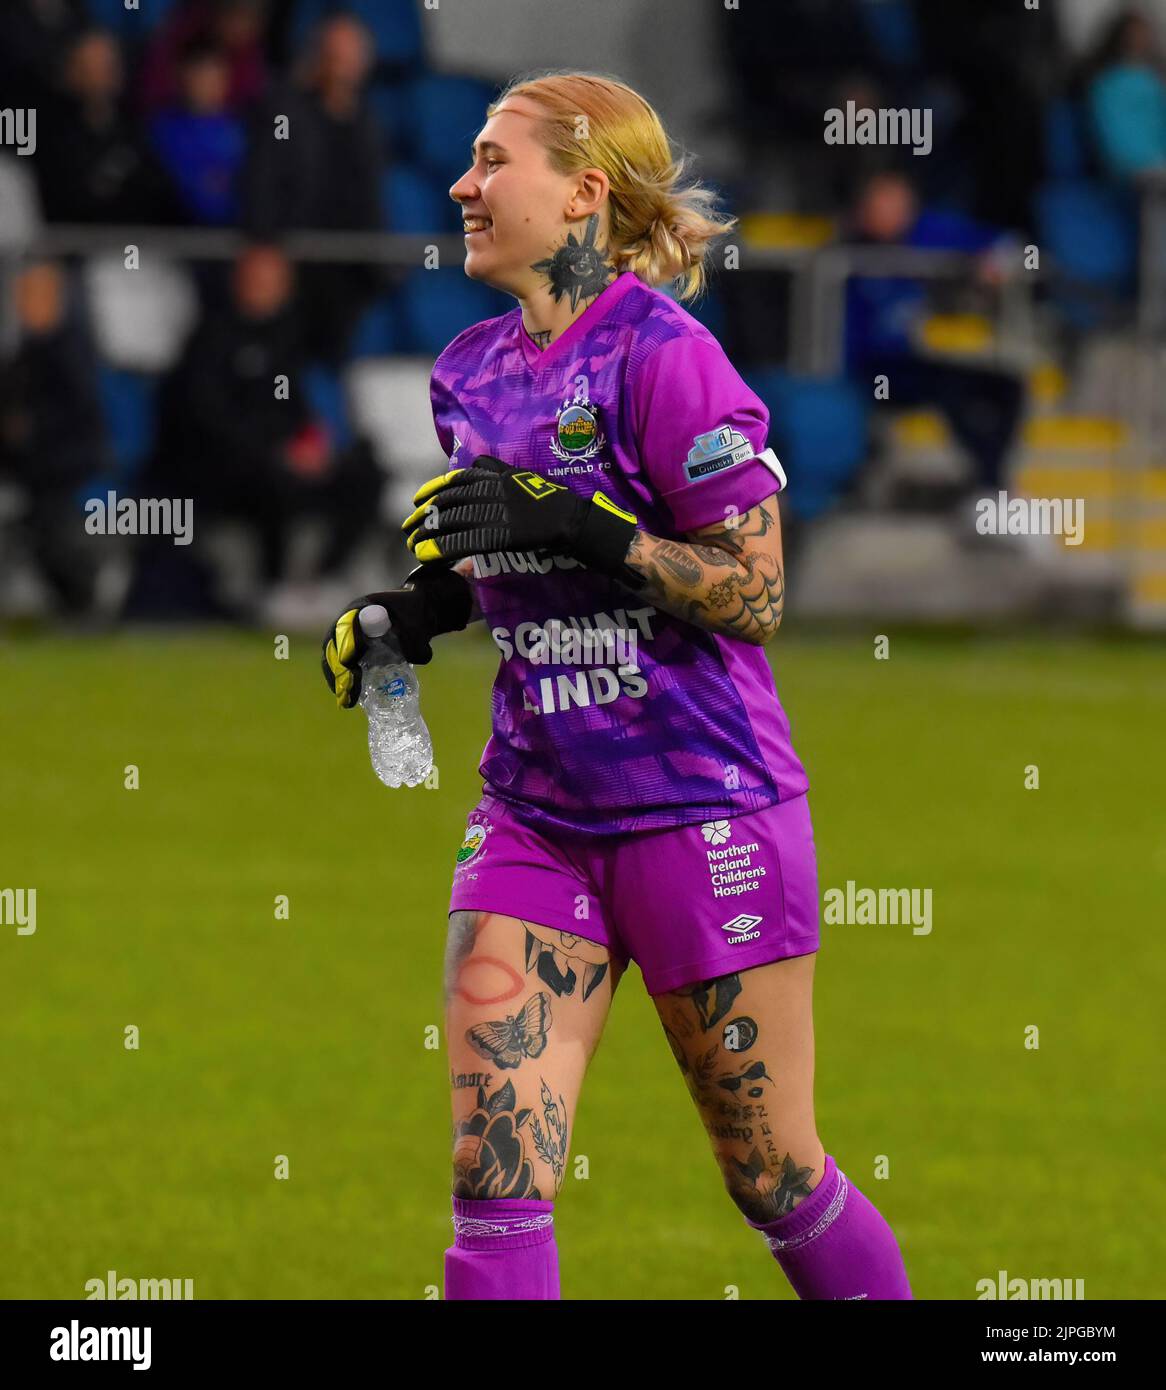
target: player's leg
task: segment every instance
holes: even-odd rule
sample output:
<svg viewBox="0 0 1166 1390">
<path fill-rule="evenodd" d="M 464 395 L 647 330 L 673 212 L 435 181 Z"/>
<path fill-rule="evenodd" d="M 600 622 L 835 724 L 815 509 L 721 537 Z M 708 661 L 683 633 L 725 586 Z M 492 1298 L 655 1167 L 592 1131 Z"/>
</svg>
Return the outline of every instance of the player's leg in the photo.
<svg viewBox="0 0 1166 1390">
<path fill-rule="evenodd" d="M 728 1192 L 751 1226 L 762 1232 L 800 1299 L 904 1299 L 912 1297 L 896 1239 L 881 1215 L 826 1154 L 816 1129 L 813 1098 L 814 1051 L 812 993 L 815 953 L 725 975 L 654 996 L 655 1006 L 708 1134 Z"/>
<path fill-rule="evenodd" d="M 812 984 L 819 939 L 819 898 L 812 826 L 807 797 L 801 796 L 755 812 L 631 838 L 619 854 L 610 910 L 621 939 L 639 965 L 708 1132 L 728 1190 L 748 1221 L 761 1230 L 800 1298 L 911 1297 L 895 1238 L 880 1216 L 826 1155 L 816 1129 L 813 1100 L 814 1050 Z"/>
<path fill-rule="evenodd" d="M 446 1252 L 445 1293 L 446 1299 L 545 1299 L 558 1297 L 558 1266 L 553 1234 L 553 1206 L 567 1165 L 571 1130 L 584 1074 L 599 1041 L 622 965 L 603 945 L 512 916 L 475 909 L 450 912 L 445 981 L 453 1125 L 453 1193 L 455 1244 Z"/>
<path fill-rule="evenodd" d="M 653 997 L 668 1040 L 710 1139 L 730 1196 L 749 1219 L 770 1221 L 792 1210 L 798 1200 L 808 1195 L 823 1174 L 825 1154 L 816 1129 L 813 1104 L 814 1045 L 811 1012 L 811 993 L 814 953 L 691 985 Z"/>
</svg>

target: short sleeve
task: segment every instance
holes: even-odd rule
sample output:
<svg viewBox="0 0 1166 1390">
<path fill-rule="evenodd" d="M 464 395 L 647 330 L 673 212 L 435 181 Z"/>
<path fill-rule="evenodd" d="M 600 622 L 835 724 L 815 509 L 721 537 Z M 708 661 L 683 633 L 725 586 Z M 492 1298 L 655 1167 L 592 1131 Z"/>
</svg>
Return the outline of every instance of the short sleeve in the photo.
<svg viewBox="0 0 1166 1390">
<path fill-rule="evenodd" d="M 442 367 L 442 357 L 435 364 L 430 377 L 430 403 L 435 432 L 442 452 L 448 461 L 454 449 L 454 434 L 451 426 L 449 406 L 452 398 Z"/>
<path fill-rule="evenodd" d="M 769 413 L 763 402 L 742 380 L 716 341 L 687 334 L 669 340 L 646 357 L 629 383 L 630 411 L 639 453 L 647 478 L 671 513 L 677 530 L 684 533 L 715 523 L 735 511 L 743 513 L 786 486 L 781 465 L 767 443 Z"/>
</svg>

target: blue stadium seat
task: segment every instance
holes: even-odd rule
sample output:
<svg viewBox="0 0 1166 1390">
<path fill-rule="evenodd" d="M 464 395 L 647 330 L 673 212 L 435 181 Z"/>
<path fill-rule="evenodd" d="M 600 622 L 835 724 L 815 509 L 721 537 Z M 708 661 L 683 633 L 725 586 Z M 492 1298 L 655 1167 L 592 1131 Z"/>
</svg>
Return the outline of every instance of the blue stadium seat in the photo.
<svg viewBox="0 0 1166 1390">
<path fill-rule="evenodd" d="M 352 14 L 362 21 L 372 34 L 378 61 L 389 66 L 407 67 L 422 61 L 422 37 L 419 10 L 416 0 L 297 0 L 290 30 L 291 47 L 297 55 L 302 50 L 316 25 L 330 13 Z"/>
<path fill-rule="evenodd" d="M 405 329 L 405 351 L 436 356 L 462 331 L 470 325 L 506 312 L 516 306 L 513 298 L 469 278 L 460 267 L 438 270 L 414 269 L 398 295 Z"/>
<path fill-rule="evenodd" d="M 475 137 L 487 119 L 486 106 L 497 94 L 496 86 L 472 77 L 425 74 L 412 83 L 412 113 L 413 147 L 417 161 L 448 187 L 464 173 L 470 164 L 470 148 Z"/>
<path fill-rule="evenodd" d="M 292 16 L 287 32 L 290 50 L 293 61 L 299 57 L 318 23 L 326 14 L 336 9 L 330 0 L 294 0 Z"/>
<path fill-rule="evenodd" d="M 413 85 L 412 81 L 375 79 L 367 88 L 366 96 L 370 107 L 383 133 L 388 159 L 394 162 L 406 162 L 415 158 L 412 103 L 413 99 Z"/>
<path fill-rule="evenodd" d="M 112 449 L 116 483 L 129 482 L 137 476 L 145 462 L 153 442 L 156 416 L 158 376 L 101 366 L 99 373 L 99 397 Z"/>
<path fill-rule="evenodd" d="M 338 7 L 355 14 L 365 23 L 373 34 L 378 59 L 383 63 L 403 67 L 411 67 L 423 61 L 423 52 L 420 7 L 416 0 L 347 0 Z"/>
<path fill-rule="evenodd" d="M 715 288 L 708 288 L 695 303 L 691 301 L 681 306 L 714 335 L 719 340 L 723 340 L 726 324 L 726 316 L 723 300 Z"/>
<path fill-rule="evenodd" d="M 356 358 L 388 356 L 403 351 L 403 337 L 400 324 L 400 313 L 393 298 L 386 296 L 372 304 L 365 312 L 356 326 L 349 348 L 349 357 Z"/>
<path fill-rule="evenodd" d="M 179 0 L 147 0 L 136 9 L 127 9 L 124 0 L 87 0 L 86 9 L 93 24 L 110 31 L 130 42 L 143 37 L 164 21 Z"/>
<path fill-rule="evenodd" d="M 382 206 L 386 228 L 392 232 L 429 234 L 443 232 L 456 233 L 461 231 L 461 212 L 448 195 L 448 186 L 441 183 L 425 170 L 411 164 L 395 164 L 386 170 L 382 178 Z"/>
<path fill-rule="evenodd" d="M 307 369 L 304 382 L 304 389 L 311 410 L 329 430 L 334 444 L 342 448 L 351 444 L 353 437 L 343 386 L 337 373 L 332 369 L 316 363 Z"/>
<path fill-rule="evenodd" d="M 762 398 L 771 414 L 770 442 L 781 461 L 789 482 L 789 502 L 797 517 L 810 520 L 827 510 L 843 487 L 862 464 L 867 454 L 869 403 L 856 384 L 843 377 L 822 379 L 796 376 L 780 368 L 763 368 L 743 374 L 748 385 Z"/>
<path fill-rule="evenodd" d="M 900 69 L 914 67 L 921 57 L 921 44 L 915 15 L 909 0 L 862 0 L 861 17 L 869 38 L 882 61 L 890 67 Z"/>
<path fill-rule="evenodd" d="M 1036 197 L 1037 224 L 1042 246 L 1050 253 L 1061 276 L 1121 295 L 1133 292 L 1138 250 L 1138 212 L 1133 198 L 1121 190 L 1097 181 L 1082 179 L 1052 180 L 1041 188 Z"/>
</svg>

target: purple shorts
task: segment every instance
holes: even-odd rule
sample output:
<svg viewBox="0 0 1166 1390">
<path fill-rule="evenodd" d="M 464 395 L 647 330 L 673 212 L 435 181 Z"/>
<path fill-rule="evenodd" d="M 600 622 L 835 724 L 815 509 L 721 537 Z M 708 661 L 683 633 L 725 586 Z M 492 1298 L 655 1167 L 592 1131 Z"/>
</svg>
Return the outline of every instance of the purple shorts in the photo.
<svg viewBox="0 0 1166 1390">
<path fill-rule="evenodd" d="M 819 945 L 819 899 L 811 819 L 806 795 L 753 813 L 672 828 L 601 837 L 546 834 L 519 821 L 508 806 L 487 792 L 468 818 L 467 831 L 454 871 L 450 910 L 485 910 L 516 917 L 605 946 L 615 956 L 639 964 L 648 993 L 657 994 L 754 966 L 815 952 Z"/>
</svg>

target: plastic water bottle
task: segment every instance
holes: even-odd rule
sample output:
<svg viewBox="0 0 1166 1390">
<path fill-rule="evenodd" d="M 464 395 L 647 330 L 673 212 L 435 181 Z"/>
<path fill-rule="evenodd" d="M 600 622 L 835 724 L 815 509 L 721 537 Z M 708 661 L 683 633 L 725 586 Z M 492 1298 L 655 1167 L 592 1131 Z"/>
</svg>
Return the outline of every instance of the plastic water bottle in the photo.
<svg viewBox="0 0 1166 1390">
<path fill-rule="evenodd" d="M 382 605 L 365 605 L 356 618 L 370 643 L 361 663 L 362 679 L 359 702 L 368 717 L 368 743 L 372 767 L 381 782 L 390 787 L 415 786 L 427 777 L 433 766 L 433 748 L 431 738 L 420 711 L 419 684 L 412 665 L 405 660 L 391 632 L 389 615 Z"/>
</svg>

